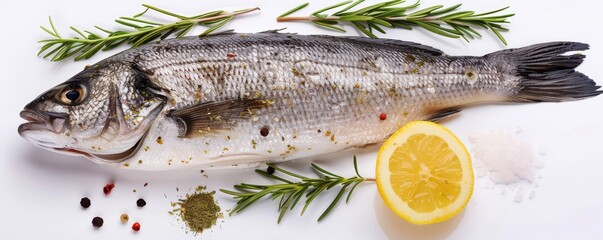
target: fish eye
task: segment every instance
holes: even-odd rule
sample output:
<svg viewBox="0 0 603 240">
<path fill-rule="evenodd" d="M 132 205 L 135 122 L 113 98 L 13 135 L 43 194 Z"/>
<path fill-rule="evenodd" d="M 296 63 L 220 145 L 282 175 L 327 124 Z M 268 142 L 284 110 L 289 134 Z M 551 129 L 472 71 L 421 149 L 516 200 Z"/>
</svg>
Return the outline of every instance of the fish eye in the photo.
<svg viewBox="0 0 603 240">
<path fill-rule="evenodd" d="M 61 102 L 65 104 L 74 105 L 79 103 L 83 101 L 86 97 L 87 92 L 85 87 L 81 84 L 71 84 L 66 86 L 60 91 L 58 97 L 57 95 L 57 99 Z"/>
</svg>

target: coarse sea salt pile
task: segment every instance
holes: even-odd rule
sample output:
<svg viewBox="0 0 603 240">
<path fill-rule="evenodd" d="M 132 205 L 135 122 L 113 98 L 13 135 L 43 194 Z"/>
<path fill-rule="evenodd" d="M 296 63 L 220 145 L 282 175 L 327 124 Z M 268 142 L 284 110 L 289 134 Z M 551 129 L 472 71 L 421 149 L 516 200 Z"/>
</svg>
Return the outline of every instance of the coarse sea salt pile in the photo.
<svg viewBox="0 0 603 240">
<path fill-rule="evenodd" d="M 524 187 L 532 188 L 528 196 L 531 200 L 535 194 L 534 188 L 538 187 L 537 179 L 543 176 L 537 173 L 545 164 L 535 156 L 532 146 L 516 136 L 521 132 L 521 128 L 517 128 L 514 133 L 508 133 L 501 130 L 493 130 L 485 132 L 474 133 L 469 137 L 469 141 L 472 145 L 471 149 L 474 165 L 476 169 L 476 175 L 481 178 L 487 176 L 491 180 L 493 184 L 501 186 L 501 194 L 505 195 L 506 190 L 514 191 L 514 202 L 520 202 L 523 200 L 524 192 Z M 543 157 L 547 153 L 540 150 L 539 155 Z"/>
</svg>

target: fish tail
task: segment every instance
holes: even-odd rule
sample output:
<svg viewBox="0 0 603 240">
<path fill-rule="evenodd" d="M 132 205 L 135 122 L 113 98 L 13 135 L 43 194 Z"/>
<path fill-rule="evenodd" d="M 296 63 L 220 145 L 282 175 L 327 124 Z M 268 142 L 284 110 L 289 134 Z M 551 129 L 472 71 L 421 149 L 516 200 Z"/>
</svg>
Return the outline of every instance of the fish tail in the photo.
<svg viewBox="0 0 603 240">
<path fill-rule="evenodd" d="M 505 62 L 510 63 L 510 67 L 504 70 L 520 78 L 520 83 L 517 90 L 514 95 L 510 96 L 509 101 L 518 102 L 555 102 L 577 100 L 596 96 L 603 93 L 595 82 L 587 76 L 574 70 L 584 61 L 585 55 L 579 53 L 571 54 L 567 52 L 582 51 L 589 49 L 589 44 L 574 42 L 549 42 L 516 49 L 511 49 L 495 52 L 485 56 L 497 62 Z"/>
</svg>

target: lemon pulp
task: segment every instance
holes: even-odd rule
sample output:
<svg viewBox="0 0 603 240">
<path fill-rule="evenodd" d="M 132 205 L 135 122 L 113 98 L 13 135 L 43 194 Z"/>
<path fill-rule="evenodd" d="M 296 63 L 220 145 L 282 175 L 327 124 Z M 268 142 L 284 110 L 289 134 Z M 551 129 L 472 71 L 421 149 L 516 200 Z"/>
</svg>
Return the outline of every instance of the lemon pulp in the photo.
<svg viewBox="0 0 603 240">
<path fill-rule="evenodd" d="M 377 162 L 377 184 L 381 195 L 387 206 L 402 218 L 417 224 L 424 224 L 442 221 L 450 218 L 462 210 L 470 199 L 473 188 L 473 175 L 470 157 L 462 142 L 447 129 L 440 125 L 431 122 L 417 121 L 408 124 L 390 137 L 380 150 Z"/>
</svg>

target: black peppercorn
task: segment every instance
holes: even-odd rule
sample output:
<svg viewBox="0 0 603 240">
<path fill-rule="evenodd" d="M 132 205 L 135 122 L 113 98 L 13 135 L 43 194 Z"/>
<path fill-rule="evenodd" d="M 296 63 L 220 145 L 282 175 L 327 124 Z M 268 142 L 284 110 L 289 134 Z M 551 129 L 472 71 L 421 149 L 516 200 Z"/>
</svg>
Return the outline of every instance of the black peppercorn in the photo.
<svg viewBox="0 0 603 240">
<path fill-rule="evenodd" d="M 136 203 L 138 207 L 144 207 L 146 205 L 146 201 L 144 199 L 140 198 L 141 199 L 138 199 Z"/>
<path fill-rule="evenodd" d="M 275 169 L 271 166 L 269 166 L 267 169 L 267 173 L 272 175 L 273 173 L 274 175 Z"/>
<path fill-rule="evenodd" d="M 104 222 L 104 220 L 100 217 L 94 217 L 92 221 L 92 225 L 96 228 L 98 228 L 102 227 L 102 226 Z"/>
<path fill-rule="evenodd" d="M 83 208 L 87 208 L 91 206 L 91 202 L 89 198 L 85 197 L 80 200 L 80 204 Z"/>
</svg>

